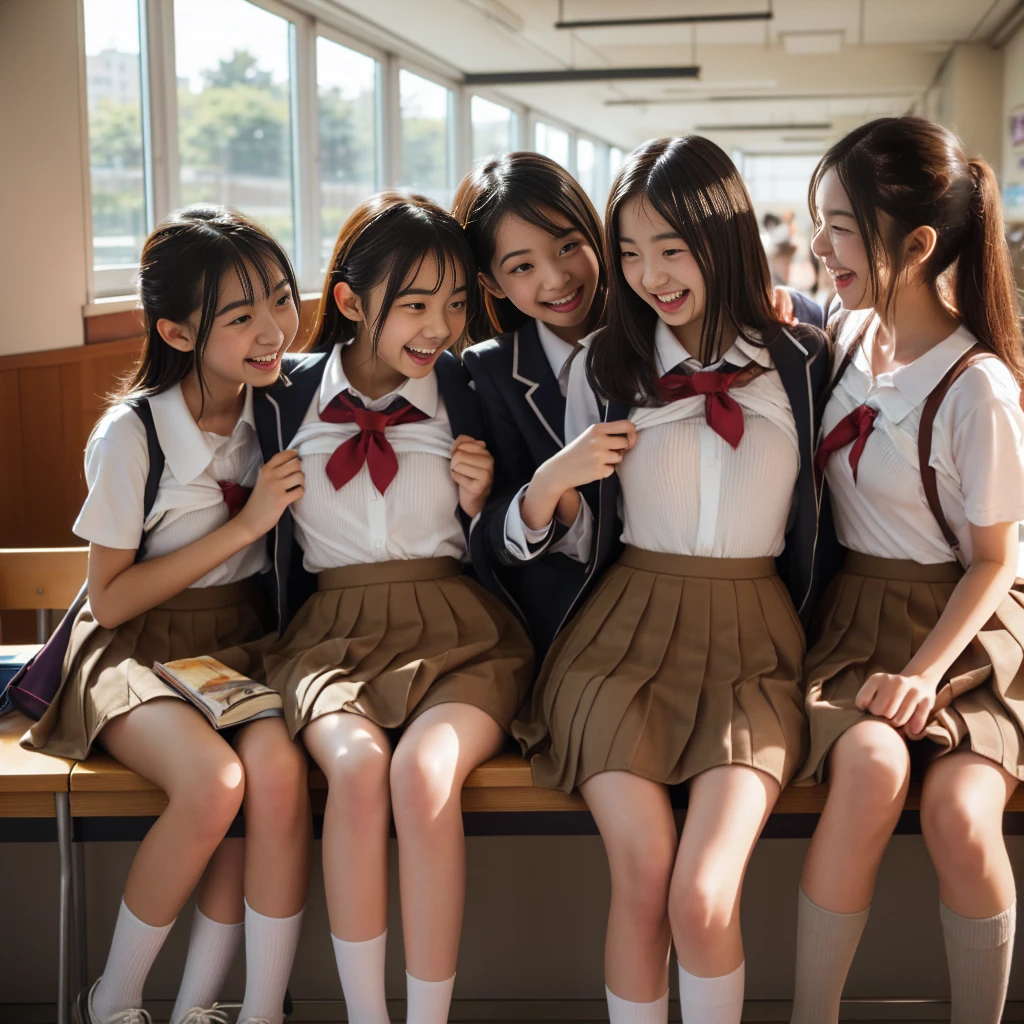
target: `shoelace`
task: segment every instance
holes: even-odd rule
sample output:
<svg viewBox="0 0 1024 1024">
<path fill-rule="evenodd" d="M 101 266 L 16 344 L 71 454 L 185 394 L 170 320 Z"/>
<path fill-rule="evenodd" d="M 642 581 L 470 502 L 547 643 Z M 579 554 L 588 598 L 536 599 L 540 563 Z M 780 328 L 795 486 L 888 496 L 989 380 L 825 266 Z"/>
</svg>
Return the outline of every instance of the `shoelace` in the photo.
<svg viewBox="0 0 1024 1024">
<path fill-rule="evenodd" d="M 225 1010 L 220 1008 L 223 1004 L 219 1003 L 210 1008 L 198 1007 L 190 1008 L 181 1019 L 180 1024 L 228 1024 L 229 1018 Z"/>
<path fill-rule="evenodd" d="M 152 1024 L 152 1018 L 149 1012 L 139 1008 L 130 1008 L 116 1012 L 105 1020 L 102 1024 Z"/>
</svg>

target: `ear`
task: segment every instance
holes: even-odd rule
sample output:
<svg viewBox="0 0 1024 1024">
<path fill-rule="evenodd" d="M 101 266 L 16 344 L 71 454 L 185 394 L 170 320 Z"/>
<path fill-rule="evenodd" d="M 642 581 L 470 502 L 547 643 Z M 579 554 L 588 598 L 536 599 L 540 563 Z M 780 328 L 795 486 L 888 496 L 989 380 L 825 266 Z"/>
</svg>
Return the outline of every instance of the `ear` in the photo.
<svg viewBox="0 0 1024 1024">
<path fill-rule="evenodd" d="M 186 324 L 180 324 L 165 318 L 161 318 L 156 321 L 156 329 L 162 339 L 173 348 L 185 354 L 194 351 L 195 343 L 190 327 Z"/>
<path fill-rule="evenodd" d="M 341 281 L 334 286 L 333 295 L 336 304 L 339 310 L 347 319 L 357 322 L 363 321 L 364 315 L 361 301 L 347 282 Z"/>
<path fill-rule="evenodd" d="M 930 258 L 934 251 L 937 243 L 937 233 L 933 227 L 924 224 L 910 232 L 904 241 L 904 252 L 909 266 L 919 266 L 925 263 Z"/>
<path fill-rule="evenodd" d="M 497 284 L 491 275 L 482 272 L 478 272 L 478 280 L 481 286 L 494 297 L 498 299 L 506 299 L 507 295 Z"/>
</svg>

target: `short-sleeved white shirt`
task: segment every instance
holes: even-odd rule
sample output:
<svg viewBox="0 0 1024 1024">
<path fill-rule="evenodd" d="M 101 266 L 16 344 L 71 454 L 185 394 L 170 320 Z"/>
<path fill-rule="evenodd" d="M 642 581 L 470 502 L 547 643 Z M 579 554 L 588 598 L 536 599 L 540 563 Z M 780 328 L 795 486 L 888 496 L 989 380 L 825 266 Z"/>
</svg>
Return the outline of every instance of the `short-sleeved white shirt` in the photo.
<svg viewBox="0 0 1024 1024">
<path fill-rule="evenodd" d="M 85 453 L 85 477 L 90 491 L 73 527 L 74 534 L 92 543 L 119 549 L 138 549 L 143 532 L 147 533 L 144 561 L 169 554 L 200 539 L 227 522 L 229 514 L 219 481 L 228 481 L 252 488 L 263 463 L 255 429 L 252 391 L 247 386 L 244 409 L 231 435 L 226 437 L 202 431 L 189 410 L 179 385 L 148 399 L 165 462 L 154 507 L 143 523 L 144 495 L 149 466 L 146 432 L 140 417 L 126 404 L 115 405 L 105 412 L 91 434 Z M 265 540 L 261 539 L 239 551 L 191 586 L 204 587 L 235 582 L 270 568 Z"/>
<path fill-rule="evenodd" d="M 860 457 L 856 483 L 849 462 L 849 446 L 831 455 L 826 466 L 838 538 L 850 550 L 885 558 L 910 559 L 926 565 L 955 559 L 928 505 L 919 469 L 918 430 L 926 399 L 956 361 L 976 343 L 976 338 L 963 326 L 915 361 L 874 378 L 869 355 L 879 321 L 872 310 L 850 312 L 838 339 L 835 361 L 838 365 L 866 322 L 866 338 L 835 388 L 823 413 L 822 438 L 855 408 L 863 403 L 879 411 Z M 996 358 L 984 358 L 963 372 L 943 399 L 934 421 L 930 465 L 935 469 L 941 507 L 969 565 L 972 553 L 970 524 L 981 526 L 1024 520 L 1024 414 L 1020 406 L 1020 389 L 1006 365 Z"/>
</svg>

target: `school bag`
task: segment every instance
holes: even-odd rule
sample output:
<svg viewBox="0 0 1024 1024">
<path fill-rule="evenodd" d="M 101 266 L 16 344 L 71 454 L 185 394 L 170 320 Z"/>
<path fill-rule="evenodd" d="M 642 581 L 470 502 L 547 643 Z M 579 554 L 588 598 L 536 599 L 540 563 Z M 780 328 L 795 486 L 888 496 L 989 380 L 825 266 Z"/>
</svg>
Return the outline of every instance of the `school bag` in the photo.
<svg viewBox="0 0 1024 1024">
<path fill-rule="evenodd" d="M 79 612 L 87 600 L 87 580 L 82 586 L 57 628 L 39 651 L 21 667 L 7 687 L 4 699 L 32 720 L 39 720 L 49 707 L 60 689 L 63 666 L 73 624 Z M 151 409 L 147 399 L 127 402 L 145 426 L 149 459 L 149 467 L 144 493 L 143 520 L 147 518 L 154 506 L 165 462 L 164 454 L 160 445 Z M 141 560 L 145 547 L 145 535 L 144 531 L 135 558 L 136 563 Z"/>
</svg>

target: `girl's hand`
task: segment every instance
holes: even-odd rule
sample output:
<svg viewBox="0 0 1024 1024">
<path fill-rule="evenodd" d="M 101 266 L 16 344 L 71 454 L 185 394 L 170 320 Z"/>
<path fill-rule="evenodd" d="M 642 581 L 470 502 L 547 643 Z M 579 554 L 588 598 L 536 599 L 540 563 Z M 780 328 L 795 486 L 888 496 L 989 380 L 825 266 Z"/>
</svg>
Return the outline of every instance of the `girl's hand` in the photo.
<svg viewBox="0 0 1024 1024">
<path fill-rule="evenodd" d="M 879 717 L 886 719 L 896 728 L 911 737 L 922 733 L 934 708 L 937 684 L 919 676 L 878 672 L 873 674 L 866 679 L 856 698 L 857 707 Z"/>
<path fill-rule="evenodd" d="M 468 516 L 474 517 L 482 510 L 493 484 L 494 472 L 494 461 L 484 442 L 465 435 L 459 435 L 452 444 L 450 470 L 452 478 L 459 488 L 459 504 Z"/>
<path fill-rule="evenodd" d="M 796 325 L 798 321 L 795 315 L 793 299 L 791 294 L 786 288 L 776 285 L 773 289 L 772 302 L 773 312 L 778 319 L 788 325 Z"/>
<path fill-rule="evenodd" d="M 578 488 L 595 480 L 604 479 L 611 475 L 626 453 L 635 446 L 637 439 L 636 427 L 629 419 L 611 422 L 594 424 L 545 464 L 545 475 L 552 490 L 560 494 Z"/>
<path fill-rule="evenodd" d="M 260 538 L 275 526 L 286 508 L 304 495 L 304 474 L 301 468 L 301 460 L 296 450 L 285 450 L 274 455 L 261 469 L 254 487 L 245 505 L 235 519 L 249 531 L 254 541 Z"/>
</svg>

